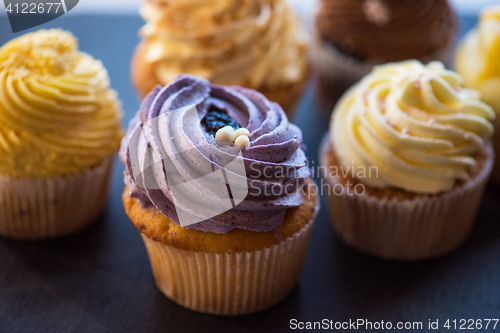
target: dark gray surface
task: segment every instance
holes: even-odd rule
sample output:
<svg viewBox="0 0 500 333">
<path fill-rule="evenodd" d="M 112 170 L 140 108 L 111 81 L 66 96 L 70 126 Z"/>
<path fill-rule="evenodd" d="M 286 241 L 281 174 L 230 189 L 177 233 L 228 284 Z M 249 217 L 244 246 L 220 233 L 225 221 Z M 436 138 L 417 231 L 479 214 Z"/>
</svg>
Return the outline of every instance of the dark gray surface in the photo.
<svg viewBox="0 0 500 333">
<path fill-rule="evenodd" d="M 478 222 L 469 240 L 457 251 L 440 259 L 415 263 L 395 263 L 371 258 L 347 247 L 336 238 L 330 227 L 324 204 L 315 226 L 299 286 L 283 302 L 271 309 L 252 315 L 230 318 L 198 314 L 176 305 L 161 294 L 155 287 L 144 245 L 138 233 L 123 211 L 121 200 L 123 166 L 117 164 L 109 207 L 106 215 L 94 225 L 78 235 L 47 242 L 22 242 L 0 239 L 0 332 L 274 332 L 289 331 L 290 319 L 295 318 L 301 321 L 319 321 L 325 318 L 337 321 L 362 318 L 374 321 L 422 321 L 426 326 L 429 319 L 439 319 L 441 324 L 447 319 L 500 318 L 500 189 L 488 188 L 478 216 Z M 125 112 L 126 123 L 138 108 L 139 102 L 129 82 L 129 62 L 132 51 L 138 41 L 137 32 L 142 23 L 138 16 L 65 16 L 43 26 L 70 29 L 80 40 L 80 47 L 102 61 L 108 69 L 113 86 L 119 93 Z M 327 129 L 328 117 L 320 108 L 314 97 L 314 87 L 310 86 L 294 121 L 303 129 L 310 159 L 316 162 L 319 141 Z M 13 37 L 5 19 L 0 16 L 0 44 Z M 475 18 L 463 19 L 463 28 L 470 28 L 475 22 Z"/>
</svg>

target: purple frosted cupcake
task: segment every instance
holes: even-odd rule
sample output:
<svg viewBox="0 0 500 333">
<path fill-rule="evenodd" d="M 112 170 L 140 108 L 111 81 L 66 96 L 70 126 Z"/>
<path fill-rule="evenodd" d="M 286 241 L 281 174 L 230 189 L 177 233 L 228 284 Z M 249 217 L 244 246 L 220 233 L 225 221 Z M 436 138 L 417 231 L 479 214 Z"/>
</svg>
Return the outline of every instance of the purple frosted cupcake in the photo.
<svg viewBox="0 0 500 333">
<path fill-rule="evenodd" d="M 127 135 L 123 140 L 120 156 L 126 167 L 123 199 L 126 212 L 141 234 L 148 250 L 157 286 L 167 296 L 181 305 L 197 311 L 225 315 L 236 315 L 258 311 L 274 305 L 286 296 L 297 283 L 312 227 L 318 208 L 318 199 L 314 192 L 305 154 L 302 148 L 302 134 L 299 128 L 290 123 L 279 105 L 270 101 L 256 91 L 239 87 L 228 87 L 210 84 L 207 80 L 184 74 L 165 87 L 158 86 L 145 98 L 137 115 L 130 123 Z"/>
</svg>

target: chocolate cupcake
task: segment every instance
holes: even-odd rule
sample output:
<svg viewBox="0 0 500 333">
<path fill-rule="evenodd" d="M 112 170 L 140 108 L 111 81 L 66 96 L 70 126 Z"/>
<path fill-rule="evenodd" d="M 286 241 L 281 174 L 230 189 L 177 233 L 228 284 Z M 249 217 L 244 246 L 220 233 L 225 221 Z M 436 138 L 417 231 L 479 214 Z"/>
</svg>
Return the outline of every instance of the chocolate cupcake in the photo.
<svg viewBox="0 0 500 333">
<path fill-rule="evenodd" d="M 439 60 L 446 63 L 452 46 L 457 26 L 457 20 L 447 0 L 411 0 L 407 1 L 393 0 L 321 0 L 316 20 L 316 32 L 314 52 L 315 63 L 319 71 L 322 93 L 325 97 L 325 101 L 332 105 L 333 101 L 328 99 L 334 90 L 344 90 L 370 72 L 373 66 L 389 62 L 416 59 L 424 63 L 434 60 Z"/>
</svg>

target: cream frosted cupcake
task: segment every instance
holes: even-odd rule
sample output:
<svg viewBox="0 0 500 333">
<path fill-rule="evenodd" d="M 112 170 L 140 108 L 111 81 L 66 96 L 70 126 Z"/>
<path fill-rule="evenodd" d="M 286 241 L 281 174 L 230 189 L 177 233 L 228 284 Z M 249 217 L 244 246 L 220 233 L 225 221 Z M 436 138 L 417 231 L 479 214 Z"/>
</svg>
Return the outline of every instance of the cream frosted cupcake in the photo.
<svg viewBox="0 0 500 333">
<path fill-rule="evenodd" d="M 41 239 L 59 236 L 77 231 L 96 219 L 104 210 L 107 199 L 108 181 L 114 155 L 118 148 L 122 134 L 120 105 L 115 92 L 110 89 L 108 75 L 102 64 L 87 54 L 78 51 L 77 41 L 70 33 L 59 30 L 42 30 L 15 38 L 0 48 L 0 235 L 18 239 Z"/>
<path fill-rule="evenodd" d="M 141 13 L 147 23 L 140 31 L 143 40 L 136 49 L 131 65 L 132 81 L 142 98 L 157 84 L 165 85 L 171 82 L 179 75 L 186 73 L 196 75 L 207 79 L 216 84 L 237 85 L 258 90 L 271 100 L 279 103 L 288 114 L 300 96 L 309 76 L 309 69 L 306 39 L 298 21 L 284 0 L 258 0 L 254 1 L 216 0 L 199 1 L 195 0 L 145 0 L 141 7 Z"/>
<path fill-rule="evenodd" d="M 489 122 L 496 117 L 491 108 L 478 100 L 478 92 L 462 88 L 462 79 L 458 74 L 445 69 L 441 62 L 432 62 L 425 66 L 416 60 L 379 66 L 344 95 L 337 105 L 332 116 L 329 136 L 323 142 L 321 156 L 323 177 L 333 190 L 328 197 L 333 226 L 341 239 L 362 251 L 384 258 L 407 260 L 422 259 L 442 255 L 458 247 L 469 235 L 485 186 L 493 165 L 494 154 L 489 139 L 493 132 L 493 125 Z"/>
<path fill-rule="evenodd" d="M 179 304 L 195 311 L 223 315 L 239 315 L 263 310 L 281 301 L 297 284 L 318 205 L 302 145 L 302 132 L 294 125 L 289 123 L 284 111 L 275 103 L 270 102 L 260 93 L 244 88 L 213 85 L 206 80 L 184 74 L 163 88 L 157 86 L 144 100 L 138 113 L 131 122 L 120 151 L 120 157 L 126 168 L 123 200 L 126 212 L 141 234 L 147 248 L 157 286 L 168 297 Z"/>
<path fill-rule="evenodd" d="M 315 64 L 319 72 L 320 86 L 324 101 L 333 106 L 333 101 L 329 97 L 335 89 L 342 91 L 358 81 L 372 70 L 373 66 L 389 62 L 417 59 L 425 63 L 434 60 L 447 61 L 453 43 L 457 25 L 456 18 L 447 0 L 417 0 L 411 1 L 389 0 L 321 0 L 316 20 L 316 34 L 314 52 Z"/>
<path fill-rule="evenodd" d="M 455 69 L 464 79 L 464 86 L 473 89 L 477 89 L 481 94 L 481 99 L 495 110 L 497 117 L 495 124 L 495 133 L 493 141 L 497 153 L 500 148 L 500 54 L 500 6 L 495 6 L 484 9 L 480 16 L 479 25 L 467 34 L 457 50 L 455 58 Z M 494 169 L 492 173 L 492 179 L 500 184 L 500 161 L 499 154 L 497 154 Z"/>
</svg>

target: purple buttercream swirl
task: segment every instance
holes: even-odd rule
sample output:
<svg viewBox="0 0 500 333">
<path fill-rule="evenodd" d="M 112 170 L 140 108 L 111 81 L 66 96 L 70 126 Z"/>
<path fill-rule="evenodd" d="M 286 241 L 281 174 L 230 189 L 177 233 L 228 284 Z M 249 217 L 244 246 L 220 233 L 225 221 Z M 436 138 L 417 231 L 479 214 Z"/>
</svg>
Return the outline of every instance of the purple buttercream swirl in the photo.
<svg viewBox="0 0 500 333">
<path fill-rule="evenodd" d="M 302 133 L 300 129 L 289 122 L 284 112 L 278 104 L 271 102 L 258 92 L 240 87 L 228 87 L 210 84 L 207 80 L 188 75 L 182 75 L 165 87 L 157 86 L 143 101 L 139 111 L 130 122 L 127 134 L 123 140 L 120 151 L 120 159 L 126 165 L 125 182 L 130 190 L 132 197 L 137 198 L 142 207 L 155 207 L 163 214 L 178 224 L 179 220 L 168 183 L 164 189 L 150 189 L 146 186 L 138 186 L 133 175 L 133 159 L 144 160 L 144 156 L 147 152 L 131 139 L 132 134 L 151 120 L 181 108 L 195 104 L 200 123 L 210 109 L 222 110 L 241 126 L 247 128 L 250 133 L 250 147 L 241 149 L 228 147 L 222 147 L 217 144 L 213 135 L 208 133 L 204 126 L 185 126 L 182 118 L 170 117 L 168 121 L 177 122 L 164 127 L 158 126 L 152 131 L 151 142 L 147 146 L 153 145 L 162 151 L 170 151 L 178 149 L 190 152 L 183 161 L 177 161 L 173 164 L 181 174 L 200 167 L 206 160 L 214 168 L 225 168 L 206 145 L 216 148 L 218 153 L 231 159 L 242 159 L 244 163 L 248 188 L 248 194 L 245 199 L 226 212 L 186 227 L 207 232 L 226 233 L 236 228 L 255 231 L 269 231 L 281 226 L 286 209 L 303 204 L 301 189 L 310 173 L 306 165 L 306 158 L 302 144 Z M 165 165 L 161 168 L 166 177 Z M 207 171 L 196 170 L 201 174 Z"/>
</svg>

